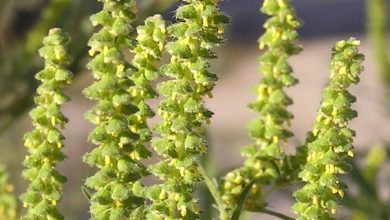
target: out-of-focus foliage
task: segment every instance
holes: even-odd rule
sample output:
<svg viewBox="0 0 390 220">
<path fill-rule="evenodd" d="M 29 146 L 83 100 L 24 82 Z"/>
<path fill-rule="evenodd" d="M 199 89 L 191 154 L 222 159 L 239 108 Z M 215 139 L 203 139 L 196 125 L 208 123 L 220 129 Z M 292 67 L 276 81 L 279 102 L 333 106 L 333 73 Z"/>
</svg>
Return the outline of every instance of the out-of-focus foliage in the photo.
<svg viewBox="0 0 390 220">
<path fill-rule="evenodd" d="M 377 66 L 377 70 L 382 82 L 385 86 L 386 91 L 386 95 L 390 95 L 390 62 L 388 38 L 388 21 L 389 5 L 387 0 L 366 0 L 367 8 L 367 27 L 368 35 L 370 39 L 373 49 Z M 390 103 L 390 98 L 387 98 L 386 102 Z"/>
<path fill-rule="evenodd" d="M 384 186 L 388 187 L 390 184 L 390 173 L 383 173 L 383 171 L 387 171 L 386 166 L 388 162 L 388 148 L 381 145 L 374 145 L 365 153 L 362 166 L 358 165 L 358 161 L 349 161 L 353 168 L 349 176 L 349 180 L 353 182 L 353 185 L 356 185 L 358 191 L 357 194 L 348 193 L 344 199 L 342 204 L 351 210 L 351 214 L 348 218 L 355 220 L 386 220 L 390 218 L 390 209 L 389 211 L 390 200 L 383 197 Z M 382 174 L 385 174 L 387 181 L 379 183 L 379 179 Z"/>
<path fill-rule="evenodd" d="M 15 197 L 13 193 L 13 185 L 9 183 L 9 175 L 6 169 L 3 165 L 0 165 L 0 220 L 14 220 L 16 219 L 18 210 L 17 209 L 17 202 Z"/>
</svg>

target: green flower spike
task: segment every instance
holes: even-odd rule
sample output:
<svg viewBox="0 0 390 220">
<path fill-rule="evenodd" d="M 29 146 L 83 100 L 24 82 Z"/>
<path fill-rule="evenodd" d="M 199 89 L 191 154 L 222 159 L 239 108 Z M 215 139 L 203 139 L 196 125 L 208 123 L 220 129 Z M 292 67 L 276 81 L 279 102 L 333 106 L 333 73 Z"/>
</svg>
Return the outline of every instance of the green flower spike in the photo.
<svg viewBox="0 0 390 220">
<path fill-rule="evenodd" d="M 162 73 L 170 79 L 159 84 L 158 89 L 165 99 L 159 103 L 158 113 L 163 119 L 157 126 L 156 130 L 161 137 L 153 140 L 152 145 L 157 153 L 163 157 L 161 161 L 151 166 L 150 171 L 164 183 L 149 187 L 147 194 L 152 203 L 146 219 L 199 219 L 199 207 L 198 202 L 194 195 L 195 186 L 202 178 L 198 169 L 199 165 L 198 156 L 207 151 L 207 146 L 204 136 L 203 126 L 210 121 L 212 114 L 204 105 L 204 95 L 212 96 L 211 92 L 218 77 L 209 71 L 210 65 L 209 59 L 216 58 L 216 54 L 211 49 L 223 42 L 224 24 L 230 20 L 220 13 L 217 0 L 186 0 L 184 4 L 177 9 L 176 18 L 181 21 L 169 27 L 168 31 L 173 40 L 167 44 L 166 48 L 171 57 L 170 63 L 162 67 Z"/>
<path fill-rule="evenodd" d="M 15 196 L 13 193 L 13 187 L 14 186 L 9 183 L 9 175 L 4 166 L 0 165 L 0 220 L 16 220 L 17 218 L 17 201 Z"/>
<path fill-rule="evenodd" d="M 362 63 L 365 57 L 358 50 L 359 41 L 352 38 L 349 41 L 338 41 L 332 51 L 332 56 L 330 70 L 331 73 L 329 85 L 324 89 L 322 102 L 313 129 L 308 138 L 306 163 L 299 174 L 299 178 L 306 184 L 293 194 L 297 201 L 293 206 L 293 210 L 299 215 L 298 220 L 330 219 L 332 214 L 335 214 L 338 202 L 343 196 L 347 186 L 339 180 L 337 175 L 345 173 L 349 171 L 350 167 L 345 161 L 345 157 L 353 155 L 352 149 L 353 149 L 352 143 L 355 132 L 347 126 L 349 121 L 357 116 L 357 112 L 351 109 L 351 104 L 355 102 L 356 98 L 348 92 L 349 85 L 359 83 L 359 74 L 363 69 Z"/>
<path fill-rule="evenodd" d="M 38 94 L 35 98 L 36 108 L 31 111 L 30 114 L 35 129 L 25 134 L 25 145 L 28 149 L 29 154 L 25 157 L 24 164 L 26 168 L 23 172 L 23 176 L 30 181 L 27 191 L 19 197 L 27 211 L 21 219 L 64 219 L 58 210 L 57 205 L 61 198 L 63 185 L 66 181 L 66 177 L 62 176 L 55 168 L 58 163 L 67 157 L 60 149 L 64 147 L 62 142 L 64 138 L 58 127 L 63 128 L 68 119 L 62 113 L 60 107 L 70 99 L 62 90 L 71 83 L 72 77 L 72 73 L 63 67 L 71 61 L 67 54 L 65 46 L 70 40 L 69 36 L 60 29 L 56 29 L 49 30 L 49 35 L 43 39 L 44 46 L 39 51 L 40 55 L 45 59 L 45 68 L 41 71 L 37 73 L 36 78 L 43 83 L 37 89 Z"/>
<path fill-rule="evenodd" d="M 142 213 L 144 200 L 139 194 L 137 189 L 141 186 L 140 178 L 148 173 L 140 160 L 145 157 L 149 157 L 150 153 L 138 142 L 141 136 L 136 129 L 137 122 L 133 121 L 138 110 L 136 101 L 138 96 L 133 97 L 131 93 L 134 83 L 131 78 L 136 69 L 125 60 L 124 50 L 130 50 L 133 43 L 128 37 L 135 31 L 131 24 L 135 18 L 137 10 L 135 0 L 118 1 L 114 0 L 101 0 L 104 9 L 90 17 L 94 26 L 100 25 L 101 29 L 91 37 L 89 44 L 90 48 L 89 52 L 93 59 L 89 62 L 87 67 L 92 70 L 95 81 L 92 85 L 84 90 L 84 94 L 91 100 L 96 100 L 97 104 L 86 114 L 86 118 L 96 126 L 89 135 L 89 141 L 98 146 L 83 157 L 85 163 L 98 168 L 95 174 L 86 180 L 86 186 L 93 189 L 90 200 L 91 204 L 90 210 L 92 219 L 103 220 L 110 219 L 114 220 L 121 219 L 138 219 L 138 214 Z"/>
<path fill-rule="evenodd" d="M 297 33 L 296 29 L 300 27 L 301 23 L 298 19 L 294 10 L 289 0 L 265 0 L 262 7 L 261 11 L 271 17 L 264 23 L 265 33 L 259 38 L 259 45 L 260 49 L 265 49 L 264 53 L 259 59 L 261 72 L 264 74 L 262 79 L 255 89 L 258 98 L 248 106 L 253 110 L 259 113 L 259 116 L 248 124 L 248 134 L 255 142 L 242 149 L 242 155 L 247 157 L 244 166 L 227 174 L 224 180 L 222 188 L 223 194 L 223 199 L 229 209 L 236 209 L 238 198 L 242 193 L 247 185 L 255 181 L 246 197 L 245 204 L 245 209 L 253 211 L 258 211 L 266 204 L 262 199 L 262 186 L 267 185 L 272 181 L 282 182 L 284 177 L 281 173 L 284 169 L 286 157 L 283 147 L 292 133 L 287 129 L 293 116 L 287 109 L 292 103 L 291 98 L 285 93 L 284 88 L 296 85 L 298 80 L 292 75 L 293 71 L 287 60 L 291 56 L 297 54 L 301 51 L 301 46 L 296 44 Z"/>
<path fill-rule="evenodd" d="M 134 98 L 134 104 L 138 107 L 139 111 L 133 115 L 131 119 L 132 127 L 131 126 L 132 131 L 138 133 L 140 137 L 135 145 L 138 148 L 143 149 L 145 146 L 152 138 L 152 133 L 147 124 L 147 118 L 152 118 L 155 114 L 146 101 L 152 98 L 157 98 L 158 95 L 151 85 L 151 81 L 155 80 L 159 77 L 158 64 L 161 60 L 162 53 L 165 42 L 166 34 L 166 27 L 165 22 L 161 16 L 162 15 L 156 15 L 145 20 L 145 25 L 137 27 L 137 45 L 133 51 L 134 54 L 133 65 L 138 69 L 131 77 L 135 85 L 130 88 L 130 92 Z"/>
</svg>

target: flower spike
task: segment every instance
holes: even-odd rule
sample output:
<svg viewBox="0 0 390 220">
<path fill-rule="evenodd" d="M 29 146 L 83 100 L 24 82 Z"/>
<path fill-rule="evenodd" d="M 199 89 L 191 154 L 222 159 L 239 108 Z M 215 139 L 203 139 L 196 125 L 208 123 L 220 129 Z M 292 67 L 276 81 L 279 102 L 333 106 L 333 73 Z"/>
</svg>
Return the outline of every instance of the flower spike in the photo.
<svg viewBox="0 0 390 220">
<path fill-rule="evenodd" d="M 165 98 L 160 102 L 157 113 L 162 117 L 162 121 L 158 124 L 156 130 L 160 137 L 153 140 L 152 145 L 154 149 L 163 159 L 150 167 L 150 171 L 164 183 L 153 185 L 148 189 L 147 196 L 152 202 L 147 219 L 199 219 L 198 201 L 194 196 L 195 186 L 202 178 L 198 169 L 199 164 L 198 157 L 207 151 L 207 145 L 204 137 L 203 126 L 209 122 L 213 113 L 204 106 L 204 95 L 212 96 L 212 90 L 218 77 L 210 71 L 210 59 L 217 57 L 211 49 L 223 42 L 223 26 L 229 19 L 220 12 L 217 0 L 184 0 L 184 4 L 177 9 L 176 16 L 179 22 L 170 26 L 167 33 L 174 39 L 165 46 L 171 56 L 170 63 L 162 67 L 162 73 L 169 79 L 158 84 L 158 90 Z"/>
<path fill-rule="evenodd" d="M 359 75 L 363 70 L 362 64 L 364 57 L 358 50 L 359 41 L 352 38 L 347 41 L 340 41 L 336 43 L 332 51 L 332 56 L 330 68 L 330 82 L 323 92 L 323 97 L 316 121 L 313 126 L 313 130 L 309 134 L 308 142 L 305 146 L 307 152 L 306 163 L 299 174 L 299 178 L 306 184 L 293 194 L 297 201 L 293 206 L 293 210 L 299 215 L 298 220 L 329 219 L 335 214 L 338 202 L 344 196 L 344 190 L 348 187 L 339 179 L 338 175 L 346 173 L 350 171 L 350 166 L 346 163 L 345 158 L 353 156 L 353 147 L 352 143 L 355 132 L 348 127 L 348 122 L 357 116 L 357 112 L 351 109 L 351 104 L 357 100 L 348 90 L 351 84 L 355 84 L 359 82 Z"/>
<path fill-rule="evenodd" d="M 25 145 L 28 149 L 29 154 L 25 157 L 24 164 L 26 168 L 23 172 L 23 176 L 30 181 L 27 190 L 20 198 L 28 212 L 21 219 L 65 219 L 56 207 L 61 198 L 63 185 L 66 181 L 66 177 L 61 175 L 56 169 L 56 166 L 59 162 L 64 160 L 67 156 L 60 150 L 64 147 L 62 142 L 64 138 L 58 127 L 63 128 L 68 119 L 61 112 L 61 106 L 70 99 L 63 91 L 65 87 L 71 83 L 73 74 L 68 70 L 64 66 L 70 62 L 65 46 L 70 41 L 70 37 L 60 29 L 55 28 L 50 30 L 48 36 L 45 37 L 43 41 L 44 46 L 39 50 L 40 55 L 45 59 L 45 68 L 36 74 L 36 78 L 43 83 L 37 89 L 38 94 L 34 99 L 36 106 L 30 113 L 35 129 L 25 134 Z"/>
</svg>

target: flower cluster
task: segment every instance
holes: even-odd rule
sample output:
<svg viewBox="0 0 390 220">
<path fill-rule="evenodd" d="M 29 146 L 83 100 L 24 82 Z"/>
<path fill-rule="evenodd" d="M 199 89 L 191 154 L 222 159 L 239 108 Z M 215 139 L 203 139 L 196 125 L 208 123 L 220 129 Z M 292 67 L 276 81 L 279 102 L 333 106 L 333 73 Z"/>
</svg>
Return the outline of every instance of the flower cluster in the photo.
<svg viewBox="0 0 390 220">
<path fill-rule="evenodd" d="M 250 182 L 255 181 L 250 190 L 245 201 L 245 209 L 254 211 L 262 208 L 266 204 L 262 200 L 262 186 L 267 184 L 271 181 L 283 182 L 282 178 L 289 178 L 282 174 L 284 163 L 286 156 L 282 147 L 287 140 L 293 134 L 287 129 L 293 116 L 286 108 L 292 104 L 292 100 L 284 91 L 285 87 L 289 87 L 295 85 L 297 81 L 292 74 L 292 69 L 287 60 L 291 56 L 301 52 L 301 46 L 295 43 L 297 36 L 296 29 L 301 25 L 289 0 L 265 0 L 262 7 L 261 11 L 271 17 L 264 23 L 265 33 L 259 38 L 259 43 L 260 49 L 266 49 L 263 54 L 259 59 L 261 72 L 263 73 L 263 77 L 260 82 L 255 88 L 257 99 L 249 105 L 251 109 L 259 113 L 259 116 L 248 124 L 248 130 L 249 136 L 253 138 L 254 143 L 249 145 L 242 149 L 243 156 L 247 157 L 244 166 L 227 174 L 222 185 L 223 199 L 232 210 L 236 207 L 238 198 Z"/>
<path fill-rule="evenodd" d="M 341 41 L 337 42 L 332 51 L 330 83 L 324 90 L 322 103 L 316 121 L 313 126 L 313 130 L 309 135 L 308 142 L 306 146 L 306 163 L 299 174 L 299 178 L 306 184 L 293 194 L 297 201 L 292 208 L 300 216 L 296 219 L 302 220 L 321 219 L 329 219 L 336 211 L 338 200 L 343 197 L 346 185 L 340 181 L 337 175 L 348 172 L 350 169 L 349 165 L 345 162 L 345 157 L 353 155 L 352 149 L 353 149 L 352 143 L 355 133 L 352 129 L 348 128 L 348 122 L 357 116 L 357 112 L 351 109 L 351 104 L 355 102 L 356 98 L 348 92 L 349 85 L 358 83 L 359 79 L 358 75 L 363 69 L 362 63 L 364 56 L 358 50 L 357 46 L 361 43 L 353 38 L 347 41 Z"/>
<path fill-rule="evenodd" d="M 131 219 L 143 209 L 144 200 L 139 194 L 137 188 L 141 185 L 139 181 L 141 177 L 147 174 L 146 169 L 140 161 L 142 158 L 149 157 L 150 153 L 142 144 L 138 144 L 141 137 L 136 126 L 144 121 L 143 116 L 135 117 L 134 113 L 141 111 L 136 107 L 139 102 L 133 96 L 135 92 L 134 83 L 131 78 L 136 69 L 126 61 L 124 51 L 131 49 L 132 41 L 130 37 L 134 30 L 131 24 L 135 18 L 137 10 L 135 0 L 118 1 L 114 0 L 102 0 L 104 9 L 90 17 L 94 26 L 100 25 L 101 29 L 91 37 L 89 44 L 90 48 L 89 52 L 93 59 L 88 63 L 87 67 L 92 70 L 95 81 L 92 85 L 84 90 L 84 94 L 91 100 L 96 100 L 97 104 L 86 114 L 86 118 L 96 126 L 89 135 L 89 141 L 98 146 L 84 156 L 84 161 L 88 164 L 98 168 L 95 174 L 86 180 L 86 185 L 94 190 L 91 196 L 91 206 L 90 210 L 92 219 Z"/>
<path fill-rule="evenodd" d="M 199 219 L 198 201 L 193 194 L 195 190 L 194 184 L 202 179 L 198 169 L 199 164 L 197 160 L 199 155 L 207 151 L 207 146 L 204 136 L 203 126 L 210 121 L 212 114 L 204 105 L 204 95 L 212 96 L 211 92 L 217 79 L 216 75 L 210 72 L 210 64 L 209 59 L 216 58 L 216 54 L 211 49 L 223 42 L 224 24 L 230 20 L 219 11 L 217 0 L 184 0 L 185 4 L 177 8 L 176 17 L 180 21 L 168 27 L 168 34 L 174 39 L 165 46 L 171 56 L 170 63 L 162 67 L 163 74 L 169 78 L 158 85 L 158 91 L 166 98 L 159 103 L 158 114 L 162 117 L 162 121 L 155 127 L 160 137 L 153 140 L 152 145 L 154 149 L 163 159 L 150 167 L 150 171 L 165 183 L 154 185 L 148 189 L 147 196 L 152 201 L 151 210 L 146 219 Z"/>
<path fill-rule="evenodd" d="M 65 46 L 70 40 L 69 36 L 60 29 L 55 28 L 50 30 L 48 36 L 44 38 L 43 42 L 44 46 L 39 51 L 40 55 L 45 59 L 45 68 L 41 71 L 37 73 L 36 78 L 42 83 L 37 90 L 38 95 L 35 98 L 36 107 L 30 113 L 35 129 L 25 134 L 25 145 L 28 149 L 29 154 L 25 157 L 24 164 L 26 168 L 23 173 L 23 176 L 30 181 L 27 191 L 20 197 L 27 212 L 21 219 L 63 219 L 63 217 L 56 207 L 61 198 L 63 184 L 67 179 L 56 170 L 57 163 L 66 158 L 65 154 L 60 149 L 64 147 L 62 142 L 64 138 L 58 127 L 63 128 L 68 119 L 62 113 L 60 108 L 65 102 L 69 101 L 69 97 L 65 95 L 63 89 L 72 82 L 72 74 L 69 70 L 65 69 L 65 65 L 69 63 L 70 59 L 67 54 Z"/>
<path fill-rule="evenodd" d="M 17 201 L 14 195 L 13 194 L 13 187 L 14 186 L 9 183 L 9 175 L 4 166 L 0 165 L 0 219 L 3 220 L 16 220 L 17 218 Z"/>
<path fill-rule="evenodd" d="M 158 97 L 158 94 L 150 83 L 159 77 L 158 63 L 161 59 L 166 36 L 166 25 L 161 15 L 155 15 L 155 16 L 147 18 L 144 25 L 137 27 L 137 35 L 136 40 L 137 44 L 133 51 L 134 57 L 132 63 L 138 70 L 131 75 L 134 85 L 129 90 L 133 98 L 133 103 L 138 107 L 138 112 L 132 115 L 130 119 L 131 126 L 132 131 L 139 134 L 139 138 L 136 143 L 133 143 L 136 149 L 143 149 L 145 146 L 152 138 L 152 133 L 148 126 L 147 121 L 148 118 L 152 118 L 155 114 L 147 102 L 150 99 Z M 139 154 L 134 156 L 139 157 Z"/>
</svg>

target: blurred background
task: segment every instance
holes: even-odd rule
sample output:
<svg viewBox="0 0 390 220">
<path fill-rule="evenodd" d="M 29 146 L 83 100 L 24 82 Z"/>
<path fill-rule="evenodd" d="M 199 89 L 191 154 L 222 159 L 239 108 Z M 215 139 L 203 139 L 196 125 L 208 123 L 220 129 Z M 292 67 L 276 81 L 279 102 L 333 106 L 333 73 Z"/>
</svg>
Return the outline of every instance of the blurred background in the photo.
<svg viewBox="0 0 390 220">
<path fill-rule="evenodd" d="M 361 76 L 361 83 L 352 89 L 359 101 L 353 106 L 359 113 L 359 117 L 352 122 L 351 126 L 357 133 L 355 144 L 357 156 L 352 162 L 356 165 L 354 173 L 344 179 L 350 184 L 349 192 L 337 219 L 390 219 L 388 208 L 390 204 L 390 177 L 386 159 L 386 154 L 390 140 L 390 87 L 389 78 L 390 73 L 387 42 L 387 16 L 381 16 L 387 7 L 388 0 L 294 0 L 293 4 L 304 25 L 299 31 L 304 50 L 301 54 L 290 59 L 295 75 L 300 81 L 299 85 L 287 90 L 296 103 L 289 109 L 296 115 L 291 127 L 295 135 L 287 147 L 287 152 L 293 153 L 295 147 L 304 141 L 314 119 L 321 99 L 321 91 L 328 81 L 328 69 L 331 48 L 336 40 L 346 39 L 353 36 L 362 41 L 361 50 L 366 56 L 365 71 Z M 42 61 L 37 55 L 37 50 L 41 45 L 41 40 L 50 27 L 63 27 L 72 34 L 72 40 L 69 51 L 75 59 L 70 67 L 75 74 L 74 84 L 66 91 L 72 97 L 72 101 L 64 106 L 64 113 L 70 120 L 64 132 L 66 138 L 64 150 L 70 158 L 59 165 L 59 169 L 69 179 L 65 186 L 65 191 L 61 207 L 67 219 L 88 219 L 88 202 L 81 192 L 82 181 L 91 174 L 92 170 L 81 162 L 81 156 L 94 147 L 85 140 L 92 127 L 82 116 L 94 104 L 81 95 L 81 91 L 91 84 L 91 76 L 84 66 L 88 60 L 86 44 L 93 30 L 88 20 L 89 16 L 101 8 L 101 4 L 93 0 L 0 0 L 0 163 L 7 166 L 17 195 L 24 191 L 27 182 L 20 177 L 23 168 L 21 164 L 26 153 L 22 139 L 24 133 L 33 128 L 27 115 L 32 106 L 32 99 L 37 83 L 32 76 L 42 67 Z M 239 153 L 239 149 L 250 142 L 245 130 L 245 123 L 256 116 L 245 106 L 256 97 L 250 90 L 262 76 L 258 69 L 257 58 L 260 54 L 257 44 L 257 39 L 263 31 L 262 24 L 266 18 L 258 12 L 262 1 L 254 0 L 226 0 L 221 3 L 224 12 L 232 18 L 232 22 L 227 29 L 226 44 L 217 50 L 219 58 L 213 62 L 213 70 L 220 78 L 214 92 L 214 98 L 206 103 L 215 114 L 209 127 L 211 167 L 217 175 L 223 175 L 227 170 L 239 166 L 243 160 Z M 139 6 L 141 10 L 138 23 L 146 16 L 156 13 L 163 13 L 167 19 L 173 20 L 176 0 L 141 0 Z M 293 189 L 284 189 L 270 197 L 270 208 L 292 216 L 290 209 L 293 199 L 291 195 Z M 247 215 L 247 219 L 277 219 L 264 215 Z M 381 7 L 369 6 L 374 2 Z"/>
</svg>

